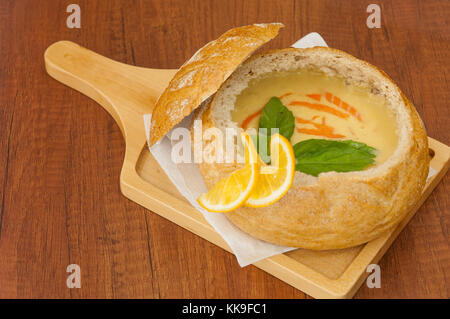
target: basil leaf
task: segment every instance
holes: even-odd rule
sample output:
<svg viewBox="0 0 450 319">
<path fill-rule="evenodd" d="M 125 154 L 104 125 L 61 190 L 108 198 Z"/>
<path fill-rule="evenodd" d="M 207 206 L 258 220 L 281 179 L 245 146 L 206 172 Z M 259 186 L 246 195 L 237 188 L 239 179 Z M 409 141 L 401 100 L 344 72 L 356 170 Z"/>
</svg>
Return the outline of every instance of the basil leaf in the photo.
<svg viewBox="0 0 450 319">
<path fill-rule="evenodd" d="M 295 125 L 295 119 L 292 112 L 285 106 L 283 104 L 280 99 L 276 97 L 272 97 L 269 101 L 265 106 L 263 110 L 259 122 L 259 129 L 267 129 L 267 135 L 271 136 L 271 129 L 278 129 L 278 132 L 289 140 L 292 136 L 294 131 Z M 270 137 L 268 140 L 268 145 L 270 145 Z"/>
<path fill-rule="evenodd" d="M 374 163 L 375 153 L 375 149 L 363 143 L 357 142 L 351 140 L 341 141 L 318 139 L 309 139 L 295 144 L 293 148 L 296 159 L 296 170 L 318 177 L 319 173 L 332 171 L 341 172 L 357 171 L 362 170 L 369 165 Z"/>
<path fill-rule="evenodd" d="M 373 154 L 376 156 L 375 151 L 376 153 L 376 149 L 365 144 L 360 142 L 358 142 L 351 140 L 346 140 L 344 141 L 339 141 L 341 142 L 349 145 L 360 150 L 368 153 Z"/>
</svg>

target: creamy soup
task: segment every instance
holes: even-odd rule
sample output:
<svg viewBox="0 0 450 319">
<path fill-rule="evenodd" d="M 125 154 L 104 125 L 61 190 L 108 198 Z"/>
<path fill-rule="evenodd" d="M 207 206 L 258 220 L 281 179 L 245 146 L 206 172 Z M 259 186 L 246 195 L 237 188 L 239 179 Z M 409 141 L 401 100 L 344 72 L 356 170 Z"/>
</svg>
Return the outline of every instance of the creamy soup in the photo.
<svg viewBox="0 0 450 319">
<path fill-rule="evenodd" d="M 364 143 L 377 149 L 376 165 L 385 161 L 397 147 L 398 139 L 395 118 L 388 110 L 384 98 L 371 94 L 370 89 L 346 85 L 343 79 L 336 77 L 331 77 L 319 72 L 307 71 L 296 72 L 287 71 L 285 72 L 274 72 L 257 79 L 251 80 L 248 87 L 237 97 L 234 110 L 232 114 L 232 120 L 245 129 L 250 128 L 258 128 L 259 119 L 262 109 L 269 99 L 274 96 L 279 97 L 284 105 L 292 111 L 296 122 L 296 126 L 291 140 L 292 144 L 305 140 L 314 138 L 344 140 L 349 139 Z"/>
</svg>

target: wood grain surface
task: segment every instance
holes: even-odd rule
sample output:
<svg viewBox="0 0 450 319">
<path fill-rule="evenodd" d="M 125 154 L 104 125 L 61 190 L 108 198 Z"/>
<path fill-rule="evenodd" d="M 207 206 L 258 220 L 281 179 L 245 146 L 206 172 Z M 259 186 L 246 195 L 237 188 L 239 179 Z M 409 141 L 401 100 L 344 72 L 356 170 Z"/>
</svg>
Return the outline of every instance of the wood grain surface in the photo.
<svg viewBox="0 0 450 319">
<path fill-rule="evenodd" d="M 450 2 L 446 0 L 420 1 L 326 1 L 322 0 L 300 1 L 161 1 L 26 1 L 0 1 L 0 298 L 309 298 L 305 294 L 252 266 L 241 269 L 232 255 L 125 198 L 119 190 L 119 175 L 124 154 L 124 143 L 119 129 L 112 118 L 92 100 L 52 79 L 44 72 L 43 53 L 48 46 L 57 40 L 71 40 L 101 54 L 125 63 L 152 68 L 177 68 L 200 47 L 232 27 L 259 22 L 282 21 L 286 26 L 277 37 L 264 48 L 285 48 L 312 30 L 319 32 L 331 47 L 339 48 L 382 68 L 395 80 L 415 105 L 427 128 L 428 135 L 446 144 L 450 144 L 449 88 L 450 40 Z M 381 260 L 381 289 L 370 289 L 363 285 L 354 298 L 450 298 L 450 183 L 447 175 Z M 381 29 L 368 29 L 366 8 L 371 2 L 381 5 L 382 25 Z M 81 6 L 81 29 L 68 29 L 66 8 L 72 2 Z M 81 268 L 81 289 L 68 289 L 66 266 L 77 263 Z"/>
</svg>

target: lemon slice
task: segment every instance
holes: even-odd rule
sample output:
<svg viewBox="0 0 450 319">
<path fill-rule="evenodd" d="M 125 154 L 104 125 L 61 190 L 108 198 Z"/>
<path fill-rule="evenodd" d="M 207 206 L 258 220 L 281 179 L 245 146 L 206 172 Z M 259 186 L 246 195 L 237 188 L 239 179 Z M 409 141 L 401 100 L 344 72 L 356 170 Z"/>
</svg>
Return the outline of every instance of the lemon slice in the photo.
<svg viewBox="0 0 450 319">
<path fill-rule="evenodd" d="M 291 186 L 292 184 L 295 172 L 295 159 L 293 149 L 290 143 L 286 138 L 279 134 L 274 134 L 271 138 L 270 144 L 271 156 L 271 164 L 270 166 L 260 162 L 260 173 L 258 177 L 258 183 L 253 189 L 245 204 L 246 206 L 253 207 L 264 207 L 273 204 L 284 196 Z"/>
<path fill-rule="evenodd" d="M 235 171 L 227 177 L 221 180 L 212 188 L 208 192 L 201 195 L 197 201 L 202 207 L 211 212 L 227 212 L 235 209 L 241 206 L 245 203 L 256 183 L 259 173 L 259 168 L 258 155 L 252 140 L 250 136 L 244 132 L 241 136 L 245 151 L 245 164 L 244 168 Z"/>
</svg>

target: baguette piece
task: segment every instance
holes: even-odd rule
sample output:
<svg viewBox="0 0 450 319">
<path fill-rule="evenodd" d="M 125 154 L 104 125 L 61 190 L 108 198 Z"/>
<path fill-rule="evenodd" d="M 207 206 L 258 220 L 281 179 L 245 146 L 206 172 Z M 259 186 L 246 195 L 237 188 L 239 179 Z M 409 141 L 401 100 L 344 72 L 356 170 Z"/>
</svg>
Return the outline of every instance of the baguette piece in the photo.
<svg viewBox="0 0 450 319">
<path fill-rule="evenodd" d="M 248 86 L 249 81 L 274 71 L 285 71 L 305 69 L 321 71 L 330 76 L 343 77 L 348 85 L 368 87 L 373 94 L 382 96 L 386 101 L 388 109 L 394 115 L 397 124 L 398 146 L 392 155 L 384 162 L 379 165 L 362 171 L 342 173 L 333 172 L 321 173 L 317 178 L 297 171 L 291 188 L 285 196 L 272 205 L 260 208 L 242 207 L 226 214 L 227 218 L 239 228 L 257 238 L 273 243 L 294 247 L 319 250 L 345 248 L 361 244 L 376 238 L 397 225 L 404 217 L 420 196 L 426 181 L 429 164 L 427 137 L 423 124 L 414 107 L 395 84 L 385 73 L 374 66 L 336 49 L 317 47 L 306 49 L 291 48 L 272 51 L 254 56 L 243 63 L 221 87 L 208 104 L 197 110 L 193 120 L 202 119 L 202 130 L 214 127 L 224 130 L 228 127 L 237 128 L 237 123 L 232 121 L 231 115 L 237 95 Z M 217 181 L 239 167 L 238 164 L 202 163 L 198 165 L 208 188 L 212 187 Z M 209 141 L 203 141 L 203 150 L 214 153 L 214 145 Z"/>
<path fill-rule="evenodd" d="M 270 23 L 268 24 L 257 24 L 235 28 L 226 32 L 216 40 L 210 42 L 195 53 L 180 69 L 174 76 L 167 87 L 157 101 L 152 114 L 150 134 L 150 146 L 155 143 L 210 96 L 215 93 L 220 86 L 245 59 L 259 47 L 273 38 L 278 34 L 279 29 L 284 25 L 280 23 Z"/>
</svg>

